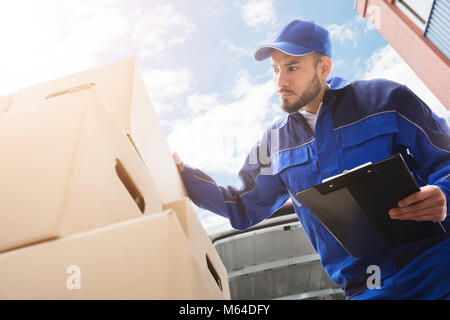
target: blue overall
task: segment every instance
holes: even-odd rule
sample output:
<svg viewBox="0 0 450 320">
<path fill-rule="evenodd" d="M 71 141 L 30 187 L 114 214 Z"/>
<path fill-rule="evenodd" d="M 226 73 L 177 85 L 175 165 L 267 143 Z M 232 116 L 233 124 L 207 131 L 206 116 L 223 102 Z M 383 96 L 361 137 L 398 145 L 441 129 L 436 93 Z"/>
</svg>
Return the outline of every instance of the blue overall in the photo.
<svg viewBox="0 0 450 320">
<path fill-rule="evenodd" d="M 450 293 L 450 239 L 448 234 L 398 247 L 384 253 L 353 258 L 305 206 L 304 207 L 294 193 L 321 183 L 323 179 L 368 162 L 375 162 L 400 152 L 420 185 L 438 185 L 446 195 L 448 207 L 450 195 L 450 130 L 444 119 L 438 117 L 412 92 L 406 86 L 387 80 L 378 80 L 348 82 L 341 78 L 335 77 L 328 80 L 330 87 L 325 93 L 322 106 L 317 115 L 315 136 L 299 112 L 292 113 L 272 125 L 250 152 L 239 174 L 242 184 L 240 189 L 232 187 L 220 187 L 207 174 L 186 164 L 182 177 L 191 199 L 198 206 L 228 218 L 234 228 L 244 230 L 267 218 L 291 198 L 298 217 L 329 276 L 343 289 L 348 299 L 439 299 Z M 367 282 L 370 275 L 367 271 L 370 264 L 379 266 L 381 273 L 381 288 L 368 289 Z M 449 229 L 450 219 L 448 215 L 442 223 L 447 232 Z"/>
</svg>

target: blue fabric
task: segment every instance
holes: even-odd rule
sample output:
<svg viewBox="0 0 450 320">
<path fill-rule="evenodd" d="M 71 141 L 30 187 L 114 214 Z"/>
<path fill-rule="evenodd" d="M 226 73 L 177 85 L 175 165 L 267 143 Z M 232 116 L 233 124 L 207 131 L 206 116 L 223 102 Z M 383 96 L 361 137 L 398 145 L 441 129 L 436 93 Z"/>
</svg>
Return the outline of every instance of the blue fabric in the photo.
<svg viewBox="0 0 450 320">
<path fill-rule="evenodd" d="M 378 299 L 405 298 L 436 299 L 448 293 L 450 286 L 450 271 L 449 240 L 431 244 L 421 241 L 395 248 L 388 252 L 374 256 L 351 257 L 340 244 L 302 203 L 295 197 L 295 193 L 320 183 L 324 179 L 365 163 L 378 161 L 399 152 L 403 152 L 420 186 L 431 184 L 439 186 L 446 195 L 449 207 L 450 183 L 450 130 L 445 121 L 437 116 L 413 93 L 405 86 L 385 80 L 357 81 L 350 83 L 340 78 L 329 79 L 330 88 L 325 93 L 323 105 L 317 117 L 315 137 L 300 113 L 292 113 L 272 126 L 250 152 L 239 174 L 243 183 L 240 189 L 219 187 L 208 175 L 197 169 L 186 165 L 182 176 L 190 197 L 196 205 L 228 218 L 235 229 L 244 230 L 265 219 L 282 206 L 288 198 L 292 198 L 295 210 L 313 246 L 319 254 L 323 265 L 330 277 L 347 292 L 351 292 L 350 298 Z M 367 269 L 370 265 L 379 265 L 383 282 L 382 288 L 368 290 L 363 280 L 368 278 Z M 450 220 L 448 214 L 442 224 L 448 232 Z M 274 140 L 278 144 L 274 148 L 271 144 Z M 415 251 L 419 256 L 411 256 Z"/>
<path fill-rule="evenodd" d="M 316 24 L 312 21 L 294 20 L 286 25 L 275 38 L 273 42 L 260 45 L 255 52 L 255 59 L 261 61 L 270 57 L 272 48 L 282 51 L 290 55 L 297 56 L 309 54 L 315 51 L 325 54 L 331 58 L 332 56 L 332 51 L 330 38 L 328 30 Z"/>
<path fill-rule="evenodd" d="M 421 299 L 425 300 L 436 299 L 441 299 L 450 293 L 450 278 L 448 275 L 450 256 L 450 238 L 430 248 L 399 271 L 395 276 L 385 279 L 380 289 L 369 289 L 354 298 L 354 300 L 373 299 Z"/>
</svg>

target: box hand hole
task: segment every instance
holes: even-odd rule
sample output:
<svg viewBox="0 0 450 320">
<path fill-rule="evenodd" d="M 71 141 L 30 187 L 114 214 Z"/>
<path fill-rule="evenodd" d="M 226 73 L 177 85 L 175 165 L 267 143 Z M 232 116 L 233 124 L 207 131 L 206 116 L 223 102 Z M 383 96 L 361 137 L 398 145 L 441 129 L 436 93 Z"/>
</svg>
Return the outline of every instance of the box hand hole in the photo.
<svg viewBox="0 0 450 320">
<path fill-rule="evenodd" d="M 207 254 L 206 253 L 206 258 L 207 266 L 211 274 L 221 291 L 223 291 L 222 287 L 222 283 L 220 277 L 214 267 Z"/>
<path fill-rule="evenodd" d="M 49 94 L 45 99 L 46 100 L 53 98 L 54 98 L 61 95 L 75 92 L 90 88 L 96 85 L 94 84 L 96 83 L 87 83 L 82 85 L 56 92 L 56 93 Z"/>
<path fill-rule="evenodd" d="M 145 206 L 145 201 L 143 197 L 133 181 L 127 172 L 125 168 L 119 159 L 116 159 L 116 163 L 115 167 L 116 173 L 119 178 L 133 199 L 136 203 L 141 212 L 144 214 Z"/>
</svg>

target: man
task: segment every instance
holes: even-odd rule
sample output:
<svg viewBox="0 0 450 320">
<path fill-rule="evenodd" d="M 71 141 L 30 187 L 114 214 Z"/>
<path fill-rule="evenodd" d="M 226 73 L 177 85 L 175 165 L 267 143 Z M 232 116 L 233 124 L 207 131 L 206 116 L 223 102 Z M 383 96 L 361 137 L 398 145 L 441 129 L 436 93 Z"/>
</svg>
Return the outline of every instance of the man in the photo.
<svg viewBox="0 0 450 320">
<path fill-rule="evenodd" d="M 273 43 L 260 46 L 254 55 L 257 60 L 271 59 L 275 84 L 278 89 L 281 107 L 288 114 L 286 118 L 274 124 L 252 150 L 239 174 L 243 184 L 242 189 L 218 187 L 207 174 L 176 160 L 178 167 L 191 199 L 199 206 L 228 218 L 235 229 L 245 229 L 267 218 L 291 197 L 296 212 L 312 244 L 320 256 L 322 264 L 332 279 L 343 288 L 348 299 L 442 299 L 450 296 L 450 240 L 448 234 L 394 248 L 384 253 L 353 258 L 304 205 L 296 198 L 295 193 L 320 183 L 324 179 L 368 162 L 375 162 L 401 152 L 421 187 L 420 191 L 402 200 L 388 213 L 392 219 L 441 222 L 448 231 L 450 219 L 447 215 L 448 198 L 450 194 L 450 131 L 445 121 L 437 116 L 408 88 L 392 81 L 380 80 L 348 82 L 336 77 L 327 80 L 331 67 L 331 46 L 328 31 L 312 22 L 295 20 L 284 27 Z M 381 285 L 380 289 L 367 289 L 368 266 L 379 266 Z M 260 156 L 269 151 L 269 161 Z"/>
</svg>

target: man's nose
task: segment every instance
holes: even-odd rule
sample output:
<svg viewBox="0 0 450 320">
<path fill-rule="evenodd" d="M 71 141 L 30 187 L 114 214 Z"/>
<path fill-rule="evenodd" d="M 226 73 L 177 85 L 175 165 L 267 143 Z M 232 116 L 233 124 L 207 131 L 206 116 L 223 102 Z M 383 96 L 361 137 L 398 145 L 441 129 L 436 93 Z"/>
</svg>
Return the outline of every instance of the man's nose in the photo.
<svg viewBox="0 0 450 320">
<path fill-rule="evenodd" d="M 276 76 L 276 84 L 278 88 L 288 87 L 290 85 L 289 80 L 285 72 L 281 71 L 279 71 Z"/>
</svg>

